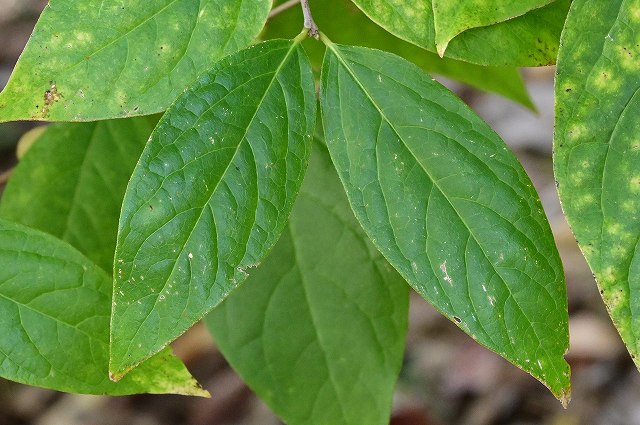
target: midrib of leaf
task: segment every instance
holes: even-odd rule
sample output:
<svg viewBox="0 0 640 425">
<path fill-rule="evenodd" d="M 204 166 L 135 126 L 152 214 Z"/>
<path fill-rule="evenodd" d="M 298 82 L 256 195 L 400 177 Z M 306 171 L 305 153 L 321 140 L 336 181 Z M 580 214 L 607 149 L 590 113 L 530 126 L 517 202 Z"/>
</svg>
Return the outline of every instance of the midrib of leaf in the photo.
<svg viewBox="0 0 640 425">
<path fill-rule="evenodd" d="M 89 140 L 85 154 L 81 164 L 79 173 L 74 186 L 74 190 L 67 214 L 63 233 L 61 237 L 62 240 L 68 241 L 69 233 L 72 221 L 72 216 L 78 206 L 77 200 L 81 184 L 88 172 L 87 168 L 88 164 L 89 152 L 94 145 L 96 138 L 96 134 L 97 124 L 94 124 Z"/>
<path fill-rule="evenodd" d="M 59 323 L 76 330 L 86 336 L 91 340 L 96 340 L 93 336 L 87 333 L 83 330 L 72 324 L 64 321 L 59 318 L 52 316 L 29 305 L 16 300 L 7 296 L 0 291 L 0 298 L 6 299 L 8 301 L 15 304 L 20 307 L 23 307 L 31 311 L 49 319 L 57 323 Z M 25 334 L 29 334 L 25 330 Z"/>
<path fill-rule="evenodd" d="M 186 55 L 192 42 L 194 33 L 198 24 L 199 18 L 198 16 L 192 25 L 189 35 L 189 39 L 184 45 L 183 51 L 180 55 L 176 55 L 176 58 L 170 70 L 163 75 L 159 74 L 156 79 L 152 82 L 148 83 L 146 88 L 140 94 L 145 94 L 159 83 L 164 77 L 169 77 L 176 68 L 181 61 Z M 128 55 L 125 63 L 121 72 L 117 79 L 119 80 L 122 72 L 126 68 L 126 64 L 128 61 Z M 228 39 L 229 41 L 234 34 L 230 33 Z M 199 0 L 199 10 L 201 10 L 201 0 Z M 157 24 L 156 26 L 156 38 L 157 36 Z M 127 45 L 128 48 L 128 42 Z M 226 49 L 226 43 L 225 46 Z"/>
<path fill-rule="evenodd" d="M 184 1 L 182 0 L 172 0 L 164 6 L 159 10 L 151 15 L 143 19 L 140 23 L 136 24 L 131 28 L 124 33 L 118 36 L 96 50 L 89 54 L 79 62 L 75 63 L 60 71 L 61 74 L 75 67 L 80 64 L 84 63 L 86 59 L 94 56 L 98 53 L 114 44 L 130 34 L 172 6 L 179 1 Z"/>
<path fill-rule="evenodd" d="M 294 41 L 285 55 L 283 59 L 276 69 L 257 105 L 255 110 L 250 119 L 240 140 L 235 149 L 233 154 L 217 182 L 208 195 L 208 199 L 201 208 L 194 225 L 190 231 L 180 251 L 180 255 L 184 252 L 186 245 L 192 237 L 198 222 L 200 222 L 207 206 L 211 201 L 225 175 L 226 175 L 234 159 L 243 143 L 247 143 L 246 136 L 254 121 L 267 95 L 272 88 L 280 72 L 284 66 L 289 60 L 293 51 L 297 48 L 299 41 Z M 162 288 L 158 293 L 151 294 L 154 298 L 153 306 L 146 316 L 144 320 L 140 321 L 132 339 L 133 340 L 137 337 L 143 325 L 153 311 L 158 302 L 159 297 L 174 274 L 178 263 L 175 261 L 170 272 Z M 201 116 L 203 116 L 208 112 L 215 107 L 233 92 L 249 82 L 260 77 L 255 77 L 230 91 L 213 105 L 206 109 Z M 132 366 L 119 376 L 123 376 L 136 366 Z M 175 140 L 180 139 L 188 130 L 184 130 Z M 138 249 L 132 263 L 136 260 L 141 250 Z M 215 226 L 215 215 L 212 211 L 212 218 Z M 151 237 L 157 232 L 155 232 L 145 238 L 145 241 Z M 164 348 L 170 342 L 166 342 L 160 349 Z M 203 118 L 199 118 L 194 125 L 198 123 Z M 114 296 L 116 290 L 114 285 Z M 144 241 L 140 246 L 144 245 Z M 150 357 L 150 353 L 146 358 Z M 145 359 L 141 359 L 139 363 Z M 156 191 L 160 190 L 161 186 Z"/>
<path fill-rule="evenodd" d="M 466 228 L 470 236 L 472 236 L 483 255 L 493 270 L 503 283 L 513 301 L 527 321 L 527 326 L 532 330 L 538 341 L 540 343 L 541 339 L 536 330 L 532 325 L 532 322 L 526 314 L 512 293 L 511 289 L 493 263 L 489 258 L 483 247 L 467 223 L 458 211 L 446 193 L 439 186 L 436 179 L 433 178 L 429 172 L 402 137 L 395 127 L 380 108 L 351 68 L 338 52 L 334 44 L 327 42 L 328 47 L 355 81 L 382 118 L 390 127 L 405 147 L 411 154 L 431 181 L 433 186 L 437 188 L 455 212 L 457 216 Z M 552 358 L 547 348 L 540 344 L 548 357 Z M 551 296 L 546 287 L 533 279 L 532 280 L 540 285 Z M 554 370 L 557 373 L 558 369 L 552 361 Z M 561 372 L 558 376 L 562 376 Z"/>
<path fill-rule="evenodd" d="M 302 288 L 309 311 L 312 322 L 314 331 L 321 350 L 326 368 L 329 372 L 330 379 L 335 395 L 339 396 L 339 388 L 336 383 L 335 373 L 327 359 L 328 355 L 325 350 L 322 341 L 323 339 L 319 331 L 323 326 L 318 326 L 316 317 L 312 307 L 314 305 L 309 298 L 306 280 L 303 273 L 299 272 L 299 267 L 295 266 L 291 268 L 296 269 L 302 283 Z M 360 228 L 353 228 L 353 224 L 346 220 L 336 212 L 334 206 L 327 204 L 324 200 L 310 192 L 304 192 L 299 195 L 300 198 L 305 197 L 310 199 L 343 225 L 341 238 L 344 236 L 345 232 L 350 231 L 356 235 L 360 234 Z M 321 273 L 323 278 L 332 283 L 336 289 L 346 296 L 343 297 L 351 302 L 349 303 L 362 313 L 363 317 L 367 317 L 367 313 L 344 291 L 341 285 L 334 281 L 331 277 Z M 295 238 L 293 230 L 294 225 L 290 222 L 288 226 L 288 230 L 291 240 L 293 248 L 295 264 L 303 264 L 299 259 L 297 238 Z M 380 352 L 387 363 L 387 353 L 377 333 L 369 320 L 365 320 L 371 329 Z M 375 260 L 371 255 L 370 251 L 365 247 L 369 258 L 377 275 L 382 279 L 380 272 L 375 264 Z M 344 405 L 341 397 L 336 397 L 343 418 L 347 418 Z M 370 393 L 371 397 L 375 398 L 374 394 Z"/>
<path fill-rule="evenodd" d="M 297 265 L 302 263 L 297 259 L 300 257 L 298 253 L 298 248 L 295 237 L 292 230 L 292 224 L 291 223 L 287 226 L 287 230 L 290 236 L 293 247 L 294 263 L 294 267 L 300 278 L 302 291 L 304 295 L 306 303 L 308 307 L 309 315 L 313 324 L 314 335 L 316 336 L 325 366 L 329 373 L 329 379 L 338 403 L 342 417 L 346 418 L 345 410 L 342 401 L 342 397 L 339 396 L 335 377 L 334 378 L 334 373 L 327 359 L 328 356 L 324 347 L 323 339 L 320 334 L 317 322 L 308 293 L 306 278 Z M 313 410 L 315 410 L 319 396 L 314 404 Z"/>
</svg>

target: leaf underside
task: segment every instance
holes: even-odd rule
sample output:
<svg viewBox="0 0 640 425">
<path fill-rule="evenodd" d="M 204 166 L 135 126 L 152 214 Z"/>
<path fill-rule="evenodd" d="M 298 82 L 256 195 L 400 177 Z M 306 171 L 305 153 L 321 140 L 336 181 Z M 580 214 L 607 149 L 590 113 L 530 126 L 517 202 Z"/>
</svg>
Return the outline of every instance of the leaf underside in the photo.
<svg viewBox="0 0 640 425">
<path fill-rule="evenodd" d="M 150 359 L 134 372 L 117 384 L 108 379 L 109 321 L 111 298 L 111 278 L 69 245 L 47 234 L 0 219 L 0 325 L 4 331 L 0 334 L 0 376 L 21 383 L 77 393 L 119 395 L 148 392 L 208 396 L 207 392 L 199 387 L 179 360 L 173 356 L 168 349 Z"/>
<path fill-rule="evenodd" d="M 640 261 L 638 246 L 640 237 L 640 126 L 638 119 L 640 112 L 640 49 L 638 42 L 640 35 L 640 1 L 615 0 L 606 2 L 591 2 L 576 0 L 572 6 L 563 35 L 563 47 L 559 55 L 556 82 L 556 127 L 554 145 L 554 165 L 559 194 L 566 217 L 593 272 L 610 315 L 637 366 L 640 366 Z"/>
<path fill-rule="evenodd" d="M 71 244 L 108 273 L 112 273 L 119 213 L 128 180 L 157 119 L 144 117 L 91 123 L 61 123 L 48 126 L 46 131 L 29 150 L 14 172 L 0 203 L 0 217 L 47 232 Z"/>
<path fill-rule="evenodd" d="M 536 193 L 528 177 L 514 156 L 496 134 L 460 100 L 416 67 L 395 55 L 369 49 L 334 45 L 327 51 L 322 75 L 321 106 L 327 144 L 356 216 L 372 241 L 389 261 L 418 292 L 481 344 L 495 351 L 545 384 L 561 401 L 566 402 L 570 394 L 569 368 L 563 357 L 568 347 L 567 302 L 563 271 L 549 226 Z"/>
<path fill-rule="evenodd" d="M 229 362 L 260 397 L 288 424 L 388 424 L 393 391 L 403 357 L 408 313 L 407 286 L 366 238 L 351 211 L 325 147 L 317 144 L 301 191 L 287 227 L 270 256 L 233 294 L 207 316 L 207 322 L 217 344 Z"/>
<path fill-rule="evenodd" d="M 510 0 L 432 0 L 435 40 L 436 48 L 439 54 L 443 55 L 450 41 L 468 29 L 489 26 L 521 16 L 530 11 L 545 6 L 555 0 L 519 0 L 515 2 Z"/>
<path fill-rule="evenodd" d="M 451 40 L 447 45 L 445 55 L 448 57 L 482 65 L 507 66 L 537 66 L 554 64 L 557 53 L 561 31 L 571 0 L 556 0 L 548 5 L 531 11 L 523 15 L 494 25 L 469 29 Z M 413 2 L 403 2 L 384 0 L 351 0 L 372 20 L 388 31 L 400 38 L 430 51 L 437 52 L 433 8 L 430 0 L 421 0 Z"/>
<path fill-rule="evenodd" d="M 314 84 L 309 62 L 301 46 L 295 42 L 279 40 L 259 44 L 222 60 L 181 97 L 164 116 L 153 133 L 127 188 L 120 222 L 116 255 L 111 337 L 111 371 L 116 379 L 176 338 L 223 300 L 247 275 L 248 268 L 256 266 L 273 246 L 285 225 L 304 175 L 314 126 L 316 104 Z"/>
<path fill-rule="evenodd" d="M 249 45 L 264 26 L 271 4 L 270 0 L 151 0 L 142 2 L 90 0 L 51 0 L 46 7 L 5 89 L 0 95 L 0 121 L 23 120 L 83 121 L 151 114 L 165 110 L 196 78 L 220 58 Z"/>
</svg>

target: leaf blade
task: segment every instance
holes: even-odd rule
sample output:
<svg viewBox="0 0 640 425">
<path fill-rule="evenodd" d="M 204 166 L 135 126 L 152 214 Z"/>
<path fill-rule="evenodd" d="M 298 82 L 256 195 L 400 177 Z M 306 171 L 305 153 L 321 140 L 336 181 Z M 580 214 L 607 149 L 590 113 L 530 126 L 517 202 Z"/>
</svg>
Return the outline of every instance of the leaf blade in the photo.
<svg viewBox="0 0 640 425">
<path fill-rule="evenodd" d="M 118 4 L 94 0 L 79 2 L 71 0 L 52 0 L 46 7 L 6 87 L 0 94 L 0 121 L 23 120 L 84 121 L 151 114 L 165 110 L 183 90 L 218 59 L 249 45 L 258 34 L 266 20 L 270 5 L 268 0 L 254 2 L 209 0 L 203 1 L 154 0 L 143 3 Z"/>
<path fill-rule="evenodd" d="M 0 206 L 0 217 L 49 233 L 71 244 L 108 273 L 112 273 L 116 239 L 118 218 L 127 183 L 155 123 L 155 119 L 134 118 L 132 119 L 75 124 L 65 123 L 50 125 L 20 162 L 4 192 Z"/>
<path fill-rule="evenodd" d="M 610 316 L 638 368 L 640 364 L 638 357 L 640 347 L 636 329 L 639 323 L 637 318 L 638 300 L 637 238 L 640 233 L 637 217 L 638 194 L 637 189 L 638 160 L 636 140 L 638 130 L 637 115 L 640 108 L 638 93 L 640 82 L 637 77 L 638 55 L 640 51 L 637 46 L 638 24 L 637 2 L 617 0 L 596 5 L 587 4 L 583 1 L 574 1 L 563 34 L 563 47 L 559 54 L 556 78 L 556 128 L 554 140 L 554 166 L 560 198 L 566 217 L 597 282 Z M 585 42 L 589 43 L 589 49 L 583 48 Z"/>
<path fill-rule="evenodd" d="M 453 39 L 448 45 L 445 56 L 481 65 L 504 66 L 541 66 L 555 63 L 563 23 L 570 5 L 570 0 L 557 0 L 547 6 L 533 10 L 524 15 L 495 25 L 470 29 Z M 430 51 L 437 52 L 435 41 L 435 32 L 432 6 L 430 0 L 404 4 L 396 1 L 390 2 L 382 0 L 352 0 L 363 12 L 379 25 L 398 37 Z"/>
<path fill-rule="evenodd" d="M 0 306 L 4 332 L 0 337 L 0 373 L 4 378 L 31 385 L 78 393 L 120 395 L 146 392 L 209 396 L 190 375 L 182 363 L 167 350 L 151 359 L 127 379 L 116 385 L 108 379 L 108 338 L 111 280 L 104 272 L 67 244 L 45 233 L 0 219 Z"/>
<path fill-rule="evenodd" d="M 488 2 L 484 0 L 461 1 L 433 0 L 432 4 L 434 17 L 435 43 L 438 54 L 442 57 L 450 41 L 460 34 L 469 29 L 493 25 L 521 16 L 530 11 L 547 5 L 555 0 L 529 0 L 509 3 L 497 1 Z"/>
<path fill-rule="evenodd" d="M 522 168 L 497 135 L 458 99 L 423 73 L 401 59 L 378 51 L 331 44 L 323 68 L 321 106 L 327 144 L 356 216 L 371 239 L 389 261 L 418 292 L 481 344 L 495 351 L 542 382 L 564 403 L 570 395 L 569 368 L 563 357 L 568 347 L 567 303 L 562 268 L 549 227 L 534 189 Z"/>
<path fill-rule="evenodd" d="M 227 299 L 207 316 L 207 323 L 221 351 L 243 378 L 286 423 L 379 424 L 388 423 L 393 389 L 402 360 L 408 313 L 407 286 L 366 239 L 351 212 L 325 148 L 316 144 L 305 181 L 287 229 L 269 257 L 251 277 Z"/>
<path fill-rule="evenodd" d="M 161 120 L 144 152 L 128 186 L 121 218 L 116 251 L 114 298 L 117 302 L 112 315 L 111 370 L 116 377 L 124 374 L 141 361 L 173 340 L 225 298 L 232 289 L 246 277 L 245 269 L 255 266 L 272 247 L 283 228 L 304 175 L 315 118 L 315 91 L 308 59 L 297 42 L 280 40 L 260 44 L 224 59 L 183 96 Z"/>
</svg>

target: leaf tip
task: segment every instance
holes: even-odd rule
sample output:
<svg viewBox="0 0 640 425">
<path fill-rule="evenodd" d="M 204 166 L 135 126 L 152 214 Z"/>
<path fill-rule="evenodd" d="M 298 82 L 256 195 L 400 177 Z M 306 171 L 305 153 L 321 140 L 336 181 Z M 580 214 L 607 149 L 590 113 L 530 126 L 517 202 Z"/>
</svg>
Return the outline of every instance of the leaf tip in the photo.
<svg viewBox="0 0 640 425">
<path fill-rule="evenodd" d="M 445 42 L 436 44 L 436 48 L 437 52 L 440 58 L 444 58 L 445 52 L 448 46 L 448 41 Z"/>
<path fill-rule="evenodd" d="M 571 388 L 572 387 L 568 386 L 561 391 L 559 395 L 555 395 L 561 403 L 564 409 L 567 409 L 569 402 L 570 404 L 571 398 Z"/>
</svg>

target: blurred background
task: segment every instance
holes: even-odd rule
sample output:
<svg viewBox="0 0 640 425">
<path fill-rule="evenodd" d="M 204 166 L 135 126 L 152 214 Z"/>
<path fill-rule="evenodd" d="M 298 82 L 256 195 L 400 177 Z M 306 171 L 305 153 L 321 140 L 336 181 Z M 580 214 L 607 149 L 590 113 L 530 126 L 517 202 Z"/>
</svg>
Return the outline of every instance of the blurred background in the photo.
<svg viewBox="0 0 640 425">
<path fill-rule="evenodd" d="M 443 81 L 484 118 L 503 138 L 517 154 L 533 181 L 541 197 L 563 259 L 568 283 L 571 347 L 567 357 L 572 367 L 573 399 L 566 411 L 540 383 L 493 353 L 479 346 L 417 295 L 412 296 L 407 350 L 395 397 L 391 424 L 396 425 L 460 424 L 547 424 L 562 425 L 585 424 L 640 424 L 640 375 L 635 368 L 608 317 L 590 272 L 563 217 L 556 194 L 551 161 L 553 126 L 553 67 L 523 70 L 537 114 L 500 97 L 479 92 L 449 81 Z M 225 362 L 205 328 L 199 324 L 174 343 L 175 353 L 183 359 L 193 374 L 212 395 L 211 400 L 167 395 L 116 397 L 81 396 L 24 386 L 0 379 L 0 425 L 36 424 L 41 425 L 232 425 L 267 425 L 280 423 Z M 0 0 L 0 88 L 4 87 L 46 1 L 42 0 Z M 0 124 L 0 195 L 16 163 L 15 146 L 21 135 L 36 124 L 23 122 Z"/>
</svg>

